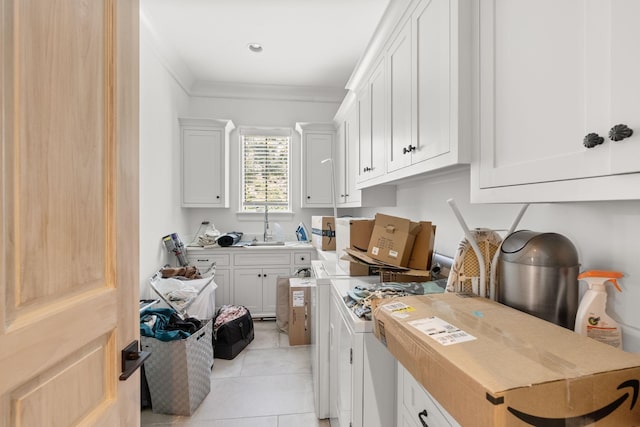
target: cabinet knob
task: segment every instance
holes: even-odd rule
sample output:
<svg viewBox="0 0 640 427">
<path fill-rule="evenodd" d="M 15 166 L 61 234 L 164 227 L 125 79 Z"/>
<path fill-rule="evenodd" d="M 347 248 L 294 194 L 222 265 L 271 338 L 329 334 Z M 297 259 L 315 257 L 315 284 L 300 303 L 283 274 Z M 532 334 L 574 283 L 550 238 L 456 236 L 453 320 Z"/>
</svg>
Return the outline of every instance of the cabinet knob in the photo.
<svg viewBox="0 0 640 427">
<path fill-rule="evenodd" d="M 218 195 L 217 194 L 216 199 L 220 199 L 220 196 Z"/>
<path fill-rule="evenodd" d="M 306 259 L 304 257 L 300 257 L 300 260 L 303 261 Z"/>
<path fill-rule="evenodd" d="M 345 194 L 345 197 L 349 197 L 349 194 Z"/>
<path fill-rule="evenodd" d="M 341 194 L 340 197 L 345 197 L 345 194 Z"/>
<path fill-rule="evenodd" d="M 365 172 L 373 171 L 372 170 L 372 168 L 370 167 L 366 167 L 362 170 Z"/>
<path fill-rule="evenodd" d="M 628 127 L 627 125 L 623 124 L 618 124 L 613 126 L 609 132 L 608 137 L 613 141 L 620 141 L 633 135 L 633 130 Z"/>
<path fill-rule="evenodd" d="M 427 409 L 425 409 L 418 413 L 418 417 L 423 427 L 428 427 L 428 424 L 427 424 L 425 419 L 427 418 L 428 414 L 426 410 Z M 423 418 L 424 416 L 424 420 Z"/>
<path fill-rule="evenodd" d="M 263 278 L 266 278 L 267 276 L 267 274 L 263 274 Z"/>
<path fill-rule="evenodd" d="M 583 141 L 583 145 L 588 148 L 592 148 L 603 143 L 604 142 L 604 138 L 600 136 L 596 133 L 590 133 L 584 137 Z"/>
<path fill-rule="evenodd" d="M 307 195 L 307 199 L 310 199 L 312 197 L 308 196 Z"/>
<path fill-rule="evenodd" d="M 262 277 L 262 275 L 260 274 L 258 274 L 258 277 Z"/>
</svg>

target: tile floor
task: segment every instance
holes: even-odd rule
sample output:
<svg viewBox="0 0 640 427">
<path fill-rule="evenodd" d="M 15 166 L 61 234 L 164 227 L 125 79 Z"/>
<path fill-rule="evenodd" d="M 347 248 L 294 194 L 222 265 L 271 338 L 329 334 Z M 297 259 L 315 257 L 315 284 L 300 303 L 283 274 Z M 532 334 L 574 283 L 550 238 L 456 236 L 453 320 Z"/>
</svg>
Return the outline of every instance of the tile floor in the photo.
<svg viewBox="0 0 640 427">
<path fill-rule="evenodd" d="M 309 346 L 289 346 L 287 335 L 279 332 L 274 321 L 254 320 L 255 338 L 234 360 L 215 359 L 211 379 L 211 391 L 191 417 L 156 414 L 147 408 L 141 412 L 141 426 L 221 427 L 330 427 L 329 420 L 318 420 L 315 416 L 314 409 Z"/>
</svg>

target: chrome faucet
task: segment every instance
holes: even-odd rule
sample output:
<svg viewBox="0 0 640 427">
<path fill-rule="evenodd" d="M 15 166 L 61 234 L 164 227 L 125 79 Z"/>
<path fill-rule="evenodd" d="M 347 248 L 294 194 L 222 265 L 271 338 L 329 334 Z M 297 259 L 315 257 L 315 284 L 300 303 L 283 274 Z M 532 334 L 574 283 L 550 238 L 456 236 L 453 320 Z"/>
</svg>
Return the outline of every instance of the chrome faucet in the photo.
<svg viewBox="0 0 640 427">
<path fill-rule="evenodd" d="M 264 230 L 263 239 L 266 243 L 273 240 L 273 236 L 269 226 L 268 213 L 268 205 L 269 204 L 265 203 L 264 214 Z"/>
</svg>

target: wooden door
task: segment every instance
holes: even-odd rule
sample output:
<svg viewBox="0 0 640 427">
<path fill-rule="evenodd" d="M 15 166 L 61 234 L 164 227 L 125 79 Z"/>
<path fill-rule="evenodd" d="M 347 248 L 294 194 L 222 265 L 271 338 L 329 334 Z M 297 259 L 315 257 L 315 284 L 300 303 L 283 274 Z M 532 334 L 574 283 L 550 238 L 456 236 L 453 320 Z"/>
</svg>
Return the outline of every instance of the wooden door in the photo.
<svg viewBox="0 0 640 427">
<path fill-rule="evenodd" d="M 121 0 L 2 0 L 0 11 L 2 49 L 0 53 L 2 133 L 0 203 L 0 272 L 0 426 L 65 426 L 74 425 L 139 426 L 139 370 L 126 381 L 119 381 L 122 348 L 138 337 L 138 2 Z"/>
</svg>

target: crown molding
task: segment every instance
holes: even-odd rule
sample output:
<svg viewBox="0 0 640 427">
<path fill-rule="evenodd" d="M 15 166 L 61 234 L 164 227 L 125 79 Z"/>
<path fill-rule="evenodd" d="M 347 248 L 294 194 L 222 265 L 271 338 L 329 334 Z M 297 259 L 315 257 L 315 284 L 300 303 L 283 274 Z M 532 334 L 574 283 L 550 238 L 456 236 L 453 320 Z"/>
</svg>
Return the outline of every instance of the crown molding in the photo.
<svg viewBox="0 0 640 427">
<path fill-rule="evenodd" d="M 195 79 L 193 74 L 176 52 L 171 48 L 171 44 L 156 32 L 146 16 L 142 7 L 140 13 L 140 41 L 142 46 L 151 50 L 169 73 L 181 87 L 189 96 L 191 87 L 194 83 Z"/>
<path fill-rule="evenodd" d="M 203 81 L 196 81 L 191 87 L 190 92 L 191 96 L 243 99 L 277 100 L 286 101 L 320 102 L 329 103 L 341 103 L 346 94 L 346 90 L 342 88 L 297 86 L 281 85 L 263 85 L 225 82 Z"/>
</svg>

